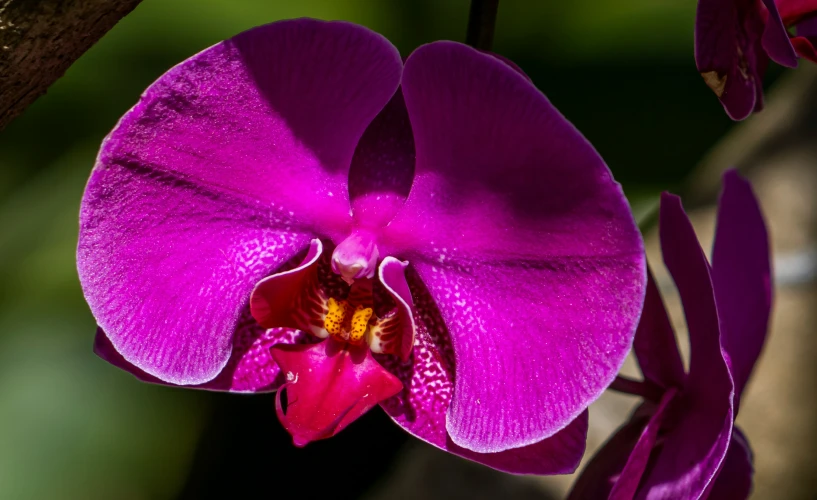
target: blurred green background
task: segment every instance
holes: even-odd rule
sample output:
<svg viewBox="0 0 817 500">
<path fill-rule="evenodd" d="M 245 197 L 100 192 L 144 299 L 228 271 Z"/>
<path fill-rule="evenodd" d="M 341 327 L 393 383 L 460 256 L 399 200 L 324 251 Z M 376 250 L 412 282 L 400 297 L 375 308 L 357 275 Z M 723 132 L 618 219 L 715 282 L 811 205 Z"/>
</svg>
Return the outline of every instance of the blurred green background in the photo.
<svg viewBox="0 0 817 500">
<path fill-rule="evenodd" d="M 0 499 L 139 499 L 200 498 L 233 493 L 238 499 L 255 491 L 268 498 L 290 490 L 304 472 L 320 474 L 343 497 L 364 493 L 388 467 L 406 437 L 377 410 L 331 441 L 296 451 L 278 426 L 270 397 L 230 396 L 154 387 L 140 383 L 97 359 L 91 351 L 95 324 L 82 298 L 74 265 L 78 204 L 100 141 L 148 85 L 171 66 L 214 43 L 256 25 L 284 18 L 304 16 L 354 21 L 386 35 L 405 55 L 422 43 L 440 39 L 463 40 L 468 12 L 468 0 L 301 0 L 146 0 L 76 63 L 61 80 L 0 135 Z M 702 156 L 732 125 L 694 68 L 692 37 L 695 3 L 688 0 L 583 0 L 543 2 L 501 0 L 494 50 L 518 63 L 549 98 L 597 147 L 636 204 L 681 181 Z M 300 494 L 322 491 L 325 480 L 297 484 Z"/>
</svg>

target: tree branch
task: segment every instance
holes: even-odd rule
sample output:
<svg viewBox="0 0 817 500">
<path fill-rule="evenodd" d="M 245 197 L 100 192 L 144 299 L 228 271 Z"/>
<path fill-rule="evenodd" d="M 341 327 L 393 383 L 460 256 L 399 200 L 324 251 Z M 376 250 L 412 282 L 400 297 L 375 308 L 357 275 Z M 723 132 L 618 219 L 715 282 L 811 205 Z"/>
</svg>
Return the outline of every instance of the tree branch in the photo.
<svg viewBox="0 0 817 500">
<path fill-rule="evenodd" d="M 142 0 L 0 0 L 0 130 L 24 110 L 67 70 L 69 66 L 116 24 L 123 17 L 134 9 Z"/>
</svg>

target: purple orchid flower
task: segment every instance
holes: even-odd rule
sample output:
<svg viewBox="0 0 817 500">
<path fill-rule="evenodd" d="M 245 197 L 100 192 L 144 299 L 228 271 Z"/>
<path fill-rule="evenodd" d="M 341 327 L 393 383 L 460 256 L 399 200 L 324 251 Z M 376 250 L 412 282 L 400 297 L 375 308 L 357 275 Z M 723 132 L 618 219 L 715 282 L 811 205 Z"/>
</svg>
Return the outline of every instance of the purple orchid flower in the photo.
<svg viewBox="0 0 817 500">
<path fill-rule="evenodd" d="M 678 197 L 664 193 L 661 201 L 660 234 L 664 260 L 678 288 L 684 306 L 689 331 L 691 354 L 689 373 L 685 373 L 671 326 L 657 287 L 650 273 L 644 309 L 634 343 L 635 353 L 645 379 L 644 383 L 622 380 L 633 386 L 622 390 L 641 393 L 647 399 L 590 462 L 571 493 L 571 499 L 639 499 L 680 498 L 746 499 L 751 490 L 753 472 L 751 451 L 746 438 L 734 423 L 742 392 L 765 342 L 772 298 L 769 245 L 765 225 L 759 207 L 749 184 L 734 171 L 725 173 L 711 269 Z"/>
<path fill-rule="evenodd" d="M 209 48 L 172 69 L 151 86 L 105 140 L 82 202 L 77 266 L 85 296 L 99 324 L 95 351 L 103 358 L 150 382 L 236 392 L 277 392 L 277 413 L 297 445 L 332 436 L 378 403 L 404 430 L 436 446 L 503 471 L 543 474 L 573 471 L 583 453 L 587 424 L 586 407 L 611 383 L 631 344 L 643 300 L 647 274 L 641 238 L 621 190 L 594 149 L 524 76 L 501 60 L 455 42 L 438 42 L 420 47 L 403 63 L 396 49 L 382 36 L 352 24 L 301 19 L 260 26 Z"/>
<path fill-rule="evenodd" d="M 814 47 L 817 40 L 817 0 L 757 0 L 699 0 L 698 5 L 695 32 L 695 57 L 697 66 L 706 83 L 715 93 L 729 116 L 735 120 L 742 120 L 754 111 L 760 111 L 763 106 L 762 80 L 770 59 L 786 67 L 797 67 L 797 55 L 817 63 L 817 52 Z M 790 34 L 786 28 L 796 28 L 797 35 Z"/>
</svg>

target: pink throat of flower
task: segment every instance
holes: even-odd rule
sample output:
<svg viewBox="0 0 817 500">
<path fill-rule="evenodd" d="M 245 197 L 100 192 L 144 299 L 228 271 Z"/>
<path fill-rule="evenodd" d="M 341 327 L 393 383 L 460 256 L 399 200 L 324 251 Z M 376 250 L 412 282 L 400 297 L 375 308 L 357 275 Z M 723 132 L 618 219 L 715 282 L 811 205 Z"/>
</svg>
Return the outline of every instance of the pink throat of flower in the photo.
<svg viewBox="0 0 817 500">
<path fill-rule="evenodd" d="M 403 272 L 406 264 L 389 257 L 383 260 L 378 278 L 363 276 L 361 269 L 351 278 L 342 275 L 344 258 L 355 255 L 353 250 L 362 248 L 373 261 L 365 265 L 377 270 L 377 250 L 372 238 L 367 245 L 359 233 L 351 236 L 335 249 L 330 261 L 322 251 L 322 243 L 316 239 L 300 266 L 274 275 L 258 283 L 251 299 L 251 310 L 257 321 L 266 328 L 283 327 L 297 329 L 323 340 L 317 343 L 293 345 L 275 345 L 271 350 L 272 356 L 286 378 L 277 395 L 277 413 L 282 423 L 292 435 L 295 445 L 303 446 L 309 442 L 332 436 L 380 402 L 398 393 L 403 387 L 402 383 L 375 360 L 373 354 L 397 355 L 406 360 L 410 352 L 414 335 L 411 299 Z M 398 281 L 400 293 L 388 282 Z"/>
</svg>

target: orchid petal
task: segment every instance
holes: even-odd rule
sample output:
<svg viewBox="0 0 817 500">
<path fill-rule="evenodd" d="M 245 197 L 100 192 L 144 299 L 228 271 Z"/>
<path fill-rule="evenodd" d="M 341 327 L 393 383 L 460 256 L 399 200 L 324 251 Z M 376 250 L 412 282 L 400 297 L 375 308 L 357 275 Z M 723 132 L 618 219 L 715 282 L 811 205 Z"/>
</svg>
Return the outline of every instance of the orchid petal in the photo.
<svg viewBox="0 0 817 500">
<path fill-rule="evenodd" d="M 377 359 L 402 381 L 404 389 L 397 396 L 382 402 L 381 406 L 397 424 L 413 435 L 443 450 L 503 471 L 520 474 L 557 474 L 573 472 L 584 454 L 587 428 L 587 416 L 585 412 L 552 437 L 527 446 L 494 453 L 479 453 L 457 446 L 449 437 L 446 428 L 446 413 L 451 401 L 454 384 L 454 354 L 445 326 L 433 300 L 415 274 L 409 273 L 408 278 L 411 294 L 415 298 L 414 313 L 417 329 L 417 335 L 410 362 L 401 362 L 392 356 L 382 356 Z"/>
<path fill-rule="evenodd" d="M 82 207 L 77 258 L 80 281 L 91 310 L 117 351 L 130 363 L 149 374 L 175 385 L 197 385 L 214 379 L 230 359 L 233 338 L 254 282 L 283 263 L 308 243 L 309 237 L 301 233 L 266 227 L 264 221 L 275 224 L 276 220 L 262 210 L 228 196 L 217 195 L 207 190 L 148 175 L 117 164 L 100 165 L 91 176 Z"/>
<path fill-rule="evenodd" d="M 631 344 L 644 293 L 645 273 L 643 245 L 623 194 L 598 154 L 529 81 L 498 59 L 455 42 L 438 42 L 418 48 L 405 62 L 403 90 L 414 133 L 417 157 L 414 184 L 403 209 L 384 231 L 385 253 L 407 257 L 439 306 L 457 354 L 455 388 L 447 418 L 447 430 L 455 444 L 479 453 L 492 453 L 536 443 L 552 435 L 576 418 L 613 379 Z"/>
<path fill-rule="evenodd" d="M 199 385 L 216 377 L 230 358 L 232 336 L 253 285 L 303 248 L 315 233 L 333 235 L 350 223 L 345 186 L 349 162 L 360 134 L 392 95 L 400 80 L 401 64 L 397 50 L 378 34 L 350 24 L 295 20 L 258 27 L 208 49 L 170 70 L 147 90 L 138 104 L 125 115 L 104 143 L 83 200 L 78 255 L 78 269 L 85 296 L 97 320 L 120 355 L 140 369 L 172 384 Z"/>
<path fill-rule="evenodd" d="M 771 59 L 780 64 L 787 67 L 793 68 L 797 66 L 797 56 L 793 46 L 789 39 L 789 35 L 774 0 L 763 0 L 763 4 L 767 7 L 768 15 L 762 37 L 762 46 Z"/>
<path fill-rule="evenodd" d="M 732 388 L 731 378 L 722 354 L 720 342 L 720 323 L 709 265 L 692 226 L 682 207 L 680 197 L 663 192 L 661 199 L 660 214 L 660 242 L 664 261 L 675 282 L 683 304 L 690 340 L 690 366 L 686 389 L 704 398 L 729 401 Z"/>
<path fill-rule="evenodd" d="M 409 287 L 405 277 L 405 269 L 409 262 L 402 262 L 392 257 L 385 257 L 379 268 L 379 278 L 387 292 L 397 305 L 397 323 L 399 330 L 395 333 L 395 338 L 391 339 L 378 338 L 378 348 L 376 352 L 382 352 L 399 356 L 403 361 L 407 360 L 414 345 L 416 328 L 413 315 L 413 301 Z"/>
<path fill-rule="evenodd" d="M 685 410 L 673 417 L 678 422 L 666 436 L 661 451 L 642 482 L 638 498 L 655 499 L 680 498 L 700 498 L 717 475 L 728 449 L 733 425 L 734 416 L 727 400 L 723 402 L 713 401 L 706 402 L 686 396 L 678 401 L 678 407 Z"/>
<path fill-rule="evenodd" d="M 613 434 L 586 465 L 570 491 L 567 500 L 592 500 L 608 498 L 628 459 L 651 417 L 636 413 L 633 417 Z"/>
<path fill-rule="evenodd" d="M 696 14 L 695 33 L 695 58 L 697 67 L 707 84 L 716 94 L 728 115 L 735 120 L 743 120 L 753 111 L 762 107 L 762 102 L 756 97 L 762 93 L 762 76 L 759 71 L 759 60 L 766 56 L 759 50 L 764 27 L 760 12 L 754 2 L 736 2 L 717 0 L 699 0 Z M 770 40 L 774 39 L 772 30 L 768 32 Z"/>
<path fill-rule="evenodd" d="M 276 410 L 281 423 L 293 437 L 295 446 L 303 446 L 312 441 L 333 436 L 380 402 L 400 392 L 402 385 L 398 379 L 383 368 L 374 360 L 367 346 L 353 346 L 330 338 L 317 344 L 307 345 L 278 345 L 271 348 L 272 356 L 285 375 L 286 383 L 280 388 L 276 397 Z M 282 394 L 285 390 L 287 400 L 286 409 L 282 401 Z"/>
<path fill-rule="evenodd" d="M 297 344 L 310 342 L 311 337 L 297 330 L 285 328 L 264 329 L 258 325 L 248 313 L 244 313 L 234 336 L 231 357 L 225 367 L 216 378 L 203 384 L 184 387 L 197 389 L 243 393 L 262 393 L 273 392 L 283 383 L 278 365 L 274 362 L 269 351 L 274 344 Z M 94 344 L 94 352 L 105 361 L 133 375 L 141 381 L 162 385 L 172 385 L 148 374 L 127 361 L 115 349 L 102 329 L 98 329 Z"/>
<path fill-rule="evenodd" d="M 798 55 L 811 61 L 817 63 L 817 49 L 815 49 L 815 43 L 817 43 L 817 36 L 812 36 L 808 37 L 804 36 L 796 36 L 791 39 L 794 46 L 798 54 Z"/>
<path fill-rule="evenodd" d="M 414 141 L 402 91 L 398 90 L 391 100 L 366 129 L 355 151 L 349 174 L 349 190 L 354 218 L 358 225 L 369 228 L 379 228 L 386 225 L 403 205 L 410 189 L 414 173 L 415 154 Z"/>
<path fill-rule="evenodd" d="M 776 6 L 783 21 L 788 27 L 799 22 L 804 18 L 817 13 L 817 0 L 776 0 Z"/>
<path fill-rule="evenodd" d="M 717 219 L 717 227 L 712 256 L 712 277 L 719 315 L 722 326 L 721 341 L 730 361 L 730 366 L 737 397 L 741 394 L 761 351 L 766 339 L 772 299 L 771 267 L 768 235 L 760 208 L 749 183 L 732 170 L 723 175 L 724 189 L 721 196 Z"/>
<path fill-rule="evenodd" d="M 630 500 L 635 498 L 638 488 L 649 462 L 658 437 L 659 431 L 668 415 L 670 406 L 677 394 L 677 390 L 673 388 L 665 392 L 654 413 L 643 430 L 637 442 L 633 448 L 622 470 L 609 495 L 609 500 Z"/>
<path fill-rule="evenodd" d="M 118 368 L 130 373 L 139 380 L 145 382 L 163 385 L 170 385 L 134 366 L 122 357 L 113 346 L 105 333 L 101 328 L 98 328 L 95 336 L 93 349 L 94 353 L 102 359 Z"/>
<path fill-rule="evenodd" d="M 750 497 L 752 489 L 752 481 L 754 473 L 753 460 L 753 454 L 747 439 L 738 427 L 734 427 L 728 452 L 717 477 L 711 486 L 708 498 L 715 500 L 744 500 Z"/>
<path fill-rule="evenodd" d="M 648 380 L 664 388 L 683 386 L 685 375 L 683 365 L 678 348 L 674 332 L 652 273 L 648 268 L 647 288 L 644 305 L 634 342 L 634 352 L 644 377 Z"/>
<path fill-rule="evenodd" d="M 514 62 L 508 58 L 499 54 L 491 52 L 483 52 L 501 61 L 520 74 L 528 81 L 532 82 L 532 80 L 523 69 Z"/>
<path fill-rule="evenodd" d="M 691 352 L 690 368 L 686 386 L 678 405 L 684 411 L 676 415 L 677 423 L 667 436 L 660 454 L 640 489 L 646 498 L 699 498 L 716 474 L 726 453 L 732 429 L 734 417 L 732 406 L 733 386 L 720 346 L 720 330 L 709 266 L 690 222 L 683 210 L 680 199 L 676 196 L 664 193 L 661 199 L 659 228 L 662 252 L 666 265 L 676 284 L 684 307 L 689 332 Z"/>
<path fill-rule="evenodd" d="M 258 282 L 252 292 L 250 300 L 250 307 L 252 315 L 259 324 L 265 328 L 284 327 L 296 328 L 298 326 L 293 320 L 292 309 L 294 299 L 313 281 L 317 279 L 317 266 L 323 252 L 323 243 L 318 239 L 314 239 L 300 265 L 293 269 L 271 275 Z"/>
</svg>

